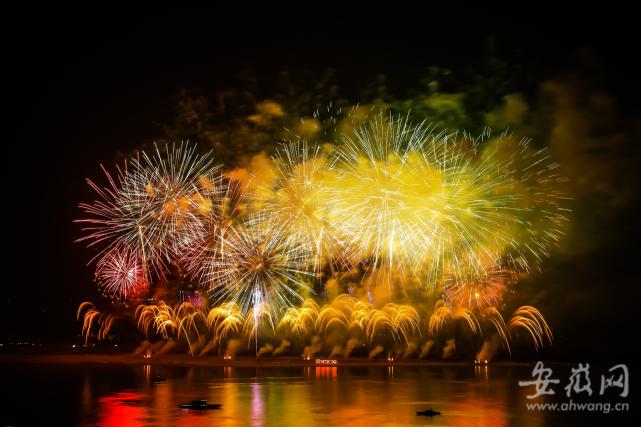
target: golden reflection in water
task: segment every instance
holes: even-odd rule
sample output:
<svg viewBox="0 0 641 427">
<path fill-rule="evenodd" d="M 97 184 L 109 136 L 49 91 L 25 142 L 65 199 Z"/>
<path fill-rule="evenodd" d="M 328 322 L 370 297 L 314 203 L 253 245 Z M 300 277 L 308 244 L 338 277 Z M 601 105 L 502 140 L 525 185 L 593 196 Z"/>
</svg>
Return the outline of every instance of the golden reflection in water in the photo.
<svg viewBox="0 0 641 427">
<path fill-rule="evenodd" d="M 172 383 L 169 381 L 160 382 L 151 384 L 151 392 L 153 400 L 152 405 L 154 413 L 154 417 L 157 418 L 157 425 L 162 427 L 166 426 L 168 427 L 172 425 L 171 420 L 171 413 L 177 406 L 173 403 L 174 395 L 173 397 Z"/>
<path fill-rule="evenodd" d="M 151 378 L 151 365 L 147 364 L 143 365 L 143 372 L 146 382 L 149 383 Z"/>
<path fill-rule="evenodd" d="M 515 419 L 510 420 L 508 408 L 511 402 L 525 410 L 525 400 L 515 397 L 513 381 L 490 381 L 490 366 L 474 366 L 474 378 L 473 387 L 469 387 L 466 393 L 448 403 L 446 410 L 448 425 L 458 427 L 466 427 L 472 425 L 479 427 L 502 427 L 513 424 Z M 524 416 L 518 418 L 517 425 L 527 427 L 538 427 L 544 424 L 542 419 L 538 419 Z"/>
<path fill-rule="evenodd" d="M 475 377 L 477 380 L 481 380 L 488 381 L 489 379 L 489 368 L 487 365 L 483 366 L 478 366 L 477 364 L 474 369 L 475 373 Z"/>
<path fill-rule="evenodd" d="M 241 390 L 241 384 L 233 379 L 229 378 L 224 378 L 221 383 L 213 385 L 212 394 L 216 393 L 216 395 L 220 396 L 216 402 L 222 403 L 222 414 L 226 417 L 232 417 L 236 414 L 247 414 L 246 410 L 243 406 L 245 405 L 247 400 Z M 233 425 L 233 423 L 221 423 L 221 425 Z"/>
<path fill-rule="evenodd" d="M 143 385 L 134 385 L 121 392 L 104 395 L 91 403 L 94 395 L 101 395 L 91 388 L 96 384 L 83 384 L 83 408 L 93 415 L 84 418 L 105 426 L 227 426 L 246 425 L 266 427 L 291 425 L 296 427 L 348 425 L 354 427 L 432 425 L 503 427 L 518 419 L 520 426 L 533 427 L 544 425 L 545 414 L 527 413 L 525 394 L 521 393 L 511 373 L 497 379 L 499 372 L 486 366 L 415 370 L 389 366 L 378 368 L 352 368 L 329 366 L 320 366 L 286 370 L 248 369 L 227 367 L 212 369 L 161 370 L 168 381 L 157 383 L 149 382 L 158 372 L 156 367 L 143 366 Z M 209 411 L 192 411 L 179 409 L 178 404 L 195 399 L 206 399 L 210 402 L 223 404 L 222 409 Z M 431 419 L 416 416 L 416 412 L 430 407 L 440 411 L 442 415 Z M 85 381 L 91 383 L 94 376 Z"/>
</svg>

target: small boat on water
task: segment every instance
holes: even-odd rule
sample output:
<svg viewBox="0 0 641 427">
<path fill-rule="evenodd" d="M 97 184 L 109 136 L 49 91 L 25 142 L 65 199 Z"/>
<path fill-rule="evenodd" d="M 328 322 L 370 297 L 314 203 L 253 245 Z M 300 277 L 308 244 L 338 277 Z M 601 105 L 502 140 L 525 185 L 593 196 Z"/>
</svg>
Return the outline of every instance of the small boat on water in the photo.
<svg viewBox="0 0 641 427">
<path fill-rule="evenodd" d="M 418 411 L 416 412 L 417 416 L 430 416 L 440 415 L 441 413 L 437 411 L 435 411 L 431 408 L 428 409 L 423 411 Z"/>
<path fill-rule="evenodd" d="M 222 406 L 222 404 L 211 404 L 207 403 L 207 400 L 193 400 L 189 403 L 184 403 L 179 405 L 180 409 L 201 410 L 220 409 Z"/>
<path fill-rule="evenodd" d="M 156 376 L 155 376 L 150 380 L 154 383 L 157 383 L 166 381 L 167 380 L 159 375 Z"/>
</svg>

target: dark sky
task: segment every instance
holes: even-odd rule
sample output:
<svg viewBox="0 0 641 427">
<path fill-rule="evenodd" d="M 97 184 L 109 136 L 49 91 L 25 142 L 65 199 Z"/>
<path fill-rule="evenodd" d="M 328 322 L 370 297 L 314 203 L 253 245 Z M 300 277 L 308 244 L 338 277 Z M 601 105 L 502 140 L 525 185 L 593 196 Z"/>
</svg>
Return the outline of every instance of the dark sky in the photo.
<svg viewBox="0 0 641 427">
<path fill-rule="evenodd" d="M 92 199 L 83 179 L 99 175 L 98 163 L 111 164 L 118 152 L 129 151 L 144 141 L 160 136 L 160 124 L 172 118 L 175 95 L 182 87 L 209 93 L 238 84 L 238 74 L 248 70 L 261 81 L 268 95 L 270 81 L 279 71 L 318 73 L 329 67 L 334 68 L 345 95 L 353 97 L 380 72 L 387 73 L 390 85 L 400 90 L 411 89 L 427 65 L 447 66 L 455 70 L 474 66 L 486 53 L 491 35 L 499 56 L 529 65 L 537 78 L 530 90 L 541 80 L 558 74 L 575 50 L 589 48 L 599 54 L 608 65 L 611 90 L 627 113 L 633 114 L 638 98 L 638 70 L 631 56 L 639 51 L 634 45 L 635 25 L 631 12 L 578 11 L 538 10 L 523 14 L 491 13 L 480 8 L 468 14 L 404 8 L 371 18 L 365 10 L 352 14 L 318 3 L 294 17 L 290 11 L 256 10 L 249 5 L 241 10 L 212 9 L 123 11 L 59 9 L 31 10 L 9 9 L 5 16 L 8 48 L 4 53 L 5 109 L 10 131 L 3 143 L 5 186 L 11 193 L 3 203 L 10 235 L 2 294 L 3 318 L 0 336 L 34 336 L 49 340 L 63 339 L 79 332 L 74 319 L 76 305 L 91 294 L 91 269 L 83 267 L 89 257 L 82 247 L 72 244 L 80 229 L 70 221 L 79 216 L 78 202 Z M 612 349 L 626 334 L 619 331 L 634 315 L 618 313 L 612 296 L 611 313 L 599 313 L 601 320 L 576 326 L 594 331 L 605 348 Z M 616 242 L 624 280 L 633 280 L 632 265 L 638 254 L 637 243 Z M 610 295 L 615 295 L 623 285 L 614 272 Z M 618 332 L 612 334 L 600 323 L 611 318 Z M 587 334 L 581 336 L 580 351 L 589 350 Z M 631 310 L 634 306 L 627 300 L 619 311 Z M 601 275 L 606 266 L 595 266 L 594 274 Z M 571 353 L 572 341 L 562 350 Z"/>
</svg>

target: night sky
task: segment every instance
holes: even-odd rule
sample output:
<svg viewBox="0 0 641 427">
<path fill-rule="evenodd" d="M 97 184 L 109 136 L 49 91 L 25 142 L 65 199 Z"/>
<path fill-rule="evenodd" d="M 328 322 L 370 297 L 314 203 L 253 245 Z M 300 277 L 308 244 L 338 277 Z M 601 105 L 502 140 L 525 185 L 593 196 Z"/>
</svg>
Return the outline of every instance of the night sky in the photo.
<svg viewBox="0 0 641 427">
<path fill-rule="evenodd" d="M 528 73 L 522 92 L 534 91 L 541 81 L 560 74 L 577 51 L 588 48 L 606 63 L 606 86 L 629 123 L 639 118 L 639 72 L 632 56 L 638 55 L 638 32 L 630 11 L 607 12 L 590 11 L 586 17 L 546 9 L 517 16 L 478 10 L 466 18 L 450 12 L 399 10 L 375 19 L 362 14 L 358 19 L 319 3 L 296 18 L 289 12 L 267 14 L 247 6 L 244 10 L 120 11 L 36 10 L 12 10 L 5 14 L 8 47 L 3 68 L 10 75 L 4 78 L 9 134 L 5 136 L 3 147 L 4 182 L 10 193 L 3 202 L 7 232 L 2 299 L 2 339 L 32 337 L 44 342 L 66 342 L 79 334 L 80 325 L 74 321 L 77 304 L 96 295 L 91 283 L 92 269 L 85 267 L 91 253 L 72 242 L 80 236 L 80 227 L 71 221 L 81 215 L 77 203 L 94 199 L 83 179 L 100 176 L 99 163 L 111 165 L 118 156 L 162 135 L 162 125 L 173 118 L 176 95 L 183 88 L 208 93 L 236 86 L 242 73 L 256 75 L 263 97 L 270 96 L 270 83 L 280 71 L 303 75 L 310 81 L 329 67 L 334 69 L 344 96 L 356 102 L 365 84 L 385 72 L 390 86 L 402 93 L 413 88 L 426 66 L 437 65 L 459 70 L 473 66 L 487 54 L 490 41 L 504 60 L 522 63 Z M 613 220 L 603 221 L 591 238 L 598 242 L 587 254 L 552 259 L 544 280 L 555 282 L 547 298 L 554 313 L 549 317 L 558 342 L 548 357 L 581 360 L 582 353 L 617 361 L 632 357 L 626 341 L 633 338 L 632 326 L 639 324 L 639 218 L 638 190 Z M 639 161 L 639 122 L 623 150 Z M 612 167 L 622 180 L 638 179 L 638 171 Z M 603 157 L 602 162 L 617 162 L 616 158 Z"/>
</svg>

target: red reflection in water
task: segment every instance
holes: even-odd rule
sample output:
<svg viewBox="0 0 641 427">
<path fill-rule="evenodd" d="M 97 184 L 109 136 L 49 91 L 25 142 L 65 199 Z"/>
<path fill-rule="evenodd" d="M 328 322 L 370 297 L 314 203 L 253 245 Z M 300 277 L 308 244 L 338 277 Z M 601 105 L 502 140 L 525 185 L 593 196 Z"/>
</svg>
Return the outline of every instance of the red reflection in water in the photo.
<svg viewBox="0 0 641 427">
<path fill-rule="evenodd" d="M 99 425 L 107 427 L 116 427 L 141 426 L 146 413 L 144 408 L 140 406 L 140 402 L 143 396 L 142 394 L 131 392 L 122 392 L 99 399 L 100 407 L 98 415 Z"/>
<path fill-rule="evenodd" d="M 337 375 L 337 368 L 335 367 L 316 367 L 316 372 L 315 370 L 316 377 L 336 377 Z"/>
</svg>

